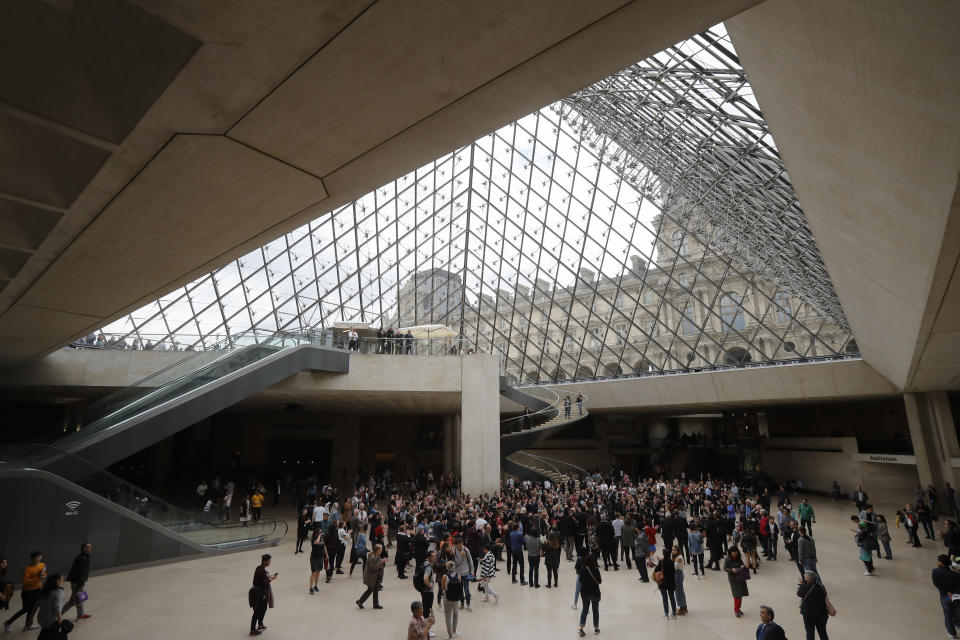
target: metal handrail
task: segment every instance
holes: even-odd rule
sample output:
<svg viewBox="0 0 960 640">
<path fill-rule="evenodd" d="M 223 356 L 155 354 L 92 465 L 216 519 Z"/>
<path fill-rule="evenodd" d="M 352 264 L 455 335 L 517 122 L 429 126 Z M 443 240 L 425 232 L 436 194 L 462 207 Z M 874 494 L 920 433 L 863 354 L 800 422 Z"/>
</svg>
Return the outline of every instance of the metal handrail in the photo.
<svg viewBox="0 0 960 640">
<path fill-rule="evenodd" d="M 535 412 L 529 414 L 512 417 L 500 421 L 501 430 L 502 432 L 503 427 L 510 425 L 515 422 L 521 420 L 544 414 L 553 410 L 559 411 L 560 395 L 551 389 L 543 389 L 555 395 L 556 397 L 551 404 Z"/>
<path fill-rule="evenodd" d="M 519 451 L 512 455 L 519 454 L 532 458 L 537 461 L 548 465 L 549 466 L 560 475 L 571 475 L 562 471 L 557 465 L 573 468 L 584 477 L 590 475 L 586 470 L 572 463 L 560 460 L 537 455 L 523 451 Z"/>
</svg>

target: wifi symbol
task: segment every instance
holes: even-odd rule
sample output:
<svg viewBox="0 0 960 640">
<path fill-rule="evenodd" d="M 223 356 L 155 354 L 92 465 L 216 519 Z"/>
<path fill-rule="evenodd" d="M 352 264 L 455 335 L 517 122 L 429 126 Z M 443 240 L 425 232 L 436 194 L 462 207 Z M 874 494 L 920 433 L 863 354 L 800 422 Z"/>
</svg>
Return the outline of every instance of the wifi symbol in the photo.
<svg viewBox="0 0 960 640">
<path fill-rule="evenodd" d="M 70 501 L 65 503 L 66 508 L 70 511 L 76 511 L 80 505 L 81 504 L 79 501 L 73 500 L 75 501 Z"/>
</svg>

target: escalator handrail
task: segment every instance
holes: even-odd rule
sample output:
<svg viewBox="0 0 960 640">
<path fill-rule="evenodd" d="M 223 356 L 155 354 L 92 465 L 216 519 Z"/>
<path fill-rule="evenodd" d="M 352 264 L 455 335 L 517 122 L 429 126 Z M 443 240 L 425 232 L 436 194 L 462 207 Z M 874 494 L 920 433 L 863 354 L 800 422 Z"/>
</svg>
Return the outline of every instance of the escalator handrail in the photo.
<svg viewBox="0 0 960 640">
<path fill-rule="evenodd" d="M 501 431 L 507 426 L 512 426 L 512 424 L 525 418 L 531 418 L 535 416 L 543 415 L 552 411 L 559 411 L 560 395 L 551 389 L 544 388 L 544 390 L 553 394 L 556 398 L 547 406 L 535 412 L 525 415 L 521 415 L 505 419 L 500 421 Z"/>
</svg>

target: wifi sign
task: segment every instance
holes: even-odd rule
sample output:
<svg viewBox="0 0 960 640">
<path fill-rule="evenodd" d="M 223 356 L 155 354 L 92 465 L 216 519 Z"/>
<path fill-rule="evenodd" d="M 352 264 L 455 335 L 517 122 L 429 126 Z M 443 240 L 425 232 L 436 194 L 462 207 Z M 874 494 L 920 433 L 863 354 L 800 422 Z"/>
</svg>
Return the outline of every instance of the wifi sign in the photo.
<svg viewBox="0 0 960 640">
<path fill-rule="evenodd" d="M 65 511 L 65 516 L 69 517 L 78 515 L 78 510 L 81 503 L 77 500 L 73 500 L 65 503 L 66 513 Z"/>
</svg>

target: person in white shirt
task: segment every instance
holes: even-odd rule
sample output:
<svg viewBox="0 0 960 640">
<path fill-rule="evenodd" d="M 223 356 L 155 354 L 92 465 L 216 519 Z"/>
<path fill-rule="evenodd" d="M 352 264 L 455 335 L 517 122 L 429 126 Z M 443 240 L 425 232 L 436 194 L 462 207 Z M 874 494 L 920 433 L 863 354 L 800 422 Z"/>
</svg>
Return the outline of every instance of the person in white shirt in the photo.
<svg viewBox="0 0 960 640">
<path fill-rule="evenodd" d="M 313 510 L 313 527 L 315 532 L 320 530 L 321 525 L 324 516 L 327 512 L 326 508 L 321 505 L 316 505 Z"/>
<path fill-rule="evenodd" d="M 352 548 L 352 540 L 346 528 L 346 524 L 343 520 L 339 521 L 338 534 L 339 542 L 335 560 L 336 573 L 343 575 L 342 563 L 346 550 Z"/>
<path fill-rule="evenodd" d="M 621 514 L 617 513 L 615 518 L 611 523 L 614 530 L 615 546 L 614 558 L 624 555 L 620 552 L 621 546 L 621 540 L 622 528 L 624 524 L 624 521 Z M 628 551 L 632 554 L 632 549 Z"/>
</svg>

